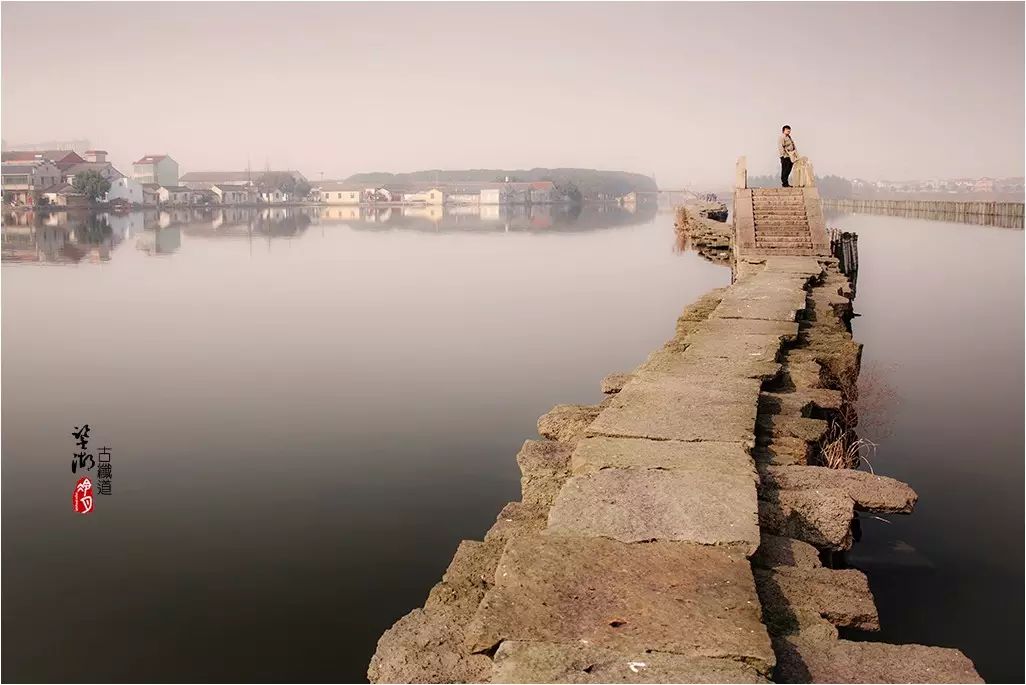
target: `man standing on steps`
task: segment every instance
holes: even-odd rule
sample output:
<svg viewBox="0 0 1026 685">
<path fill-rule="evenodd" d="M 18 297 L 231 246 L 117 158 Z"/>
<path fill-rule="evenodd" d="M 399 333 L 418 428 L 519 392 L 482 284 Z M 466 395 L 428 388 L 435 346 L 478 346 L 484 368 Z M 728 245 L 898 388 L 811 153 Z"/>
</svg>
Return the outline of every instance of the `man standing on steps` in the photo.
<svg viewBox="0 0 1026 685">
<path fill-rule="evenodd" d="M 782 186 L 786 188 L 790 187 L 789 180 L 793 165 L 797 159 L 796 148 L 790 135 L 791 129 L 790 125 L 784 125 L 778 143 L 778 152 L 781 163 L 781 174 Z"/>
</svg>

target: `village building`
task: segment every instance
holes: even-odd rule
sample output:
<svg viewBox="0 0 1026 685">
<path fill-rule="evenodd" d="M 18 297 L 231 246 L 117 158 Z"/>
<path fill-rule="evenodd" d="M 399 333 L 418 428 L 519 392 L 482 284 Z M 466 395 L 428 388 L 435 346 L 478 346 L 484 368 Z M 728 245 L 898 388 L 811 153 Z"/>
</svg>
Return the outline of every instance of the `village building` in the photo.
<svg viewBox="0 0 1026 685">
<path fill-rule="evenodd" d="M 2 152 L 2 162 L 22 162 L 49 161 L 55 164 L 62 171 L 69 167 L 87 160 L 72 150 L 8 150 Z"/>
<path fill-rule="evenodd" d="M 253 190 L 247 186 L 241 185 L 217 184 L 208 189 L 213 193 L 216 203 L 226 205 L 248 204 L 253 202 Z"/>
<path fill-rule="evenodd" d="M 209 205 L 218 204 L 218 197 L 212 190 L 206 189 L 190 189 L 190 204 L 197 205 Z"/>
<path fill-rule="evenodd" d="M 153 183 L 143 183 L 141 184 L 143 196 L 143 204 L 148 205 L 157 205 L 159 201 L 159 197 L 160 185 Z"/>
<path fill-rule="evenodd" d="M 168 186 L 160 185 L 158 193 L 158 199 L 160 204 L 171 205 L 186 205 L 190 204 L 191 196 L 191 189 L 183 186 Z"/>
<path fill-rule="evenodd" d="M 82 193 L 78 191 L 69 183 L 61 183 L 56 186 L 53 186 L 41 195 L 49 206 L 57 206 L 70 209 L 81 208 L 87 208 L 91 206 L 90 199 Z"/>
<path fill-rule="evenodd" d="M 144 204 L 143 186 L 139 182 L 124 176 L 122 176 L 111 181 L 111 187 L 104 198 L 106 202 L 120 202 L 132 204 Z"/>
<path fill-rule="evenodd" d="M 62 180 L 68 183 L 74 183 L 75 175 L 90 171 L 94 171 L 111 183 L 115 180 L 124 176 L 109 162 L 93 162 L 87 161 L 85 162 L 77 163 L 67 168 L 62 171 Z"/>
<path fill-rule="evenodd" d="M 332 205 L 358 205 L 362 203 L 364 189 L 348 184 L 330 183 L 320 185 L 316 190 L 320 201 Z"/>
<path fill-rule="evenodd" d="M 6 162 L 2 163 L 2 183 L 4 202 L 20 205 L 35 205 L 42 192 L 61 183 L 61 171 L 54 162 L 44 159 L 37 159 L 30 161 Z"/>
<path fill-rule="evenodd" d="M 274 189 L 272 190 L 262 191 L 258 193 L 259 202 L 270 204 L 283 203 L 291 201 L 291 195 L 279 189 Z"/>
<path fill-rule="evenodd" d="M 161 155 L 146 155 L 133 163 L 133 178 L 142 184 L 153 183 L 167 187 L 175 187 L 179 185 L 179 164 L 165 153 Z"/>
<path fill-rule="evenodd" d="M 421 204 L 440 205 L 445 203 L 446 196 L 445 191 L 439 188 L 432 188 L 422 192 L 408 193 L 403 195 L 403 201 L 408 203 L 417 204 Z"/>
</svg>

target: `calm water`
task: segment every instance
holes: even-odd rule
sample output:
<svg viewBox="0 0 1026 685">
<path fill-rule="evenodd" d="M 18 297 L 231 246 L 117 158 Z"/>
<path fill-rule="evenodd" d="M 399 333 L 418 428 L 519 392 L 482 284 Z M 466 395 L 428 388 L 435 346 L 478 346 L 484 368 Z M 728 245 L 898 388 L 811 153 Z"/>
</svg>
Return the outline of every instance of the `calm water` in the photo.
<svg viewBox="0 0 1026 685">
<path fill-rule="evenodd" d="M 402 614 L 422 603 L 462 538 L 480 539 L 504 503 L 520 496 L 515 456 L 524 439 L 536 436 L 535 419 L 558 402 L 598 402 L 601 377 L 633 367 L 672 334 L 680 308 L 709 289 L 729 283 L 729 270 L 675 250 L 671 215 L 590 209 L 580 213 L 541 210 L 533 212 L 373 212 L 270 212 L 145 214 L 95 219 L 57 215 L 45 222 L 5 220 L 3 272 L 3 679 L 8 680 L 362 680 L 378 636 Z M 84 518 L 71 512 L 73 426 L 91 425 L 94 446 L 112 447 L 113 496 L 98 498 L 95 513 Z"/>
<path fill-rule="evenodd" d="M 541 413 L 557 402 L 595 402 L 602 375 L 634 366 L 670 335 L 681 306 L 730 279 L 727 270 L 674 250 L 670 216 L 618 211 L 488 215 L 379 212 L 350 217 L 335 209 L 329 217 L 293 212 L 137 215 L 93 222 L 58 216 L 51 226 L 6 227 L 4 259 L 49 261 L 3 266 L 4 679 L 361 680 L 376 639 L 395 619 L 423 601 L 462 538 L 479 538 L 505 502 L 519 495 L 514 455 Z M 868 572 L 880 608 L 884 640 L 955 646 L 969 653 L 987 680 L 1021 680 L 1023 533 L 1023 232 L 867 215 L 833 216 L 831 225 L 859 232 L 861 265 L 854 329 L 864 348 L 862 430 L 879 444 L 873 467 L 912 484 L 921 496 L 915 515 L 867 521 L 850 562 Z M 114 491 L 89 518 L 70 514 L 72 427 L 83 421 L 113 450 Z"/>
<path fill-rule="evenodd" d="M 1022 682 L 1023 674 L 1024 458 L 1023 405 L 1024 303 L 1023 231 L 871 215 L 843 215 L 828 220 L 829 225 L 858 232 L 860 265 L 854 333 L 865 346 L 861 379 L 863 433 L 880 445 L 872 461 L 876 471 L 909 482 L 921 496 L 913 516 L 889 516 L 890 523 L 865 518 L 862 541 L 850 556 L 851 562 L 868 573 L 884 629 L 871 639 L 958 647 L 968 653 L 987 682 Z"/>
</svg>

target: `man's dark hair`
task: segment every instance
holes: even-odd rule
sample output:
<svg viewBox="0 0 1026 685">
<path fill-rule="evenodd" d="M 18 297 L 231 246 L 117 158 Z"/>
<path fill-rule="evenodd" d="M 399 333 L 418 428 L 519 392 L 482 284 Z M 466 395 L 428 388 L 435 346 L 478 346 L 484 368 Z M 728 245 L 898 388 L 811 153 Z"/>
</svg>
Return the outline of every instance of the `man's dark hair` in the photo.
<svg viewBox="0 0 1026 685">
<path fill-rule="evenodd" d="M 786 131 L 791 129 L 790 125 L 784 125 L 782 128 L 782 132 Z"/>
</svg>

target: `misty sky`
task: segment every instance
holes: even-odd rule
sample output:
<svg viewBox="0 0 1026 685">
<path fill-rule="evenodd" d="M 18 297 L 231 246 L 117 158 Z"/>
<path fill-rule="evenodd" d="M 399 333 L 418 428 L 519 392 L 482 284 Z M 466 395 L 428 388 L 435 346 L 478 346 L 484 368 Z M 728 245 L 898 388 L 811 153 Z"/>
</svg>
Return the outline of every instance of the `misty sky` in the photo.
<svg viewBox="0 0 1026 685">
<path fill-rule="evenodd" d="M 687 183 L 714 187 L 731 183 L 735 157 L 745 153 L 752 173 L 776 171 L 776 138 L 782 123 L 792 124 L 799 152 L 809 156 L 817 172 L 880 179 L 1024 174 L 1024 5 L 1020 3 L 569 4 L 327 3 L 4 3 L 2 7 L 2 128 L 7 144 L 86 137 L 128 172 L 131 161 L 145 153 L 170 153 L 186 171 L 246 168 L 298 168 L 313 180 L 372 170 L 405 171 L 428 168 L 580 166 L 654 173 L 664 189 Z"/>
</svg>

